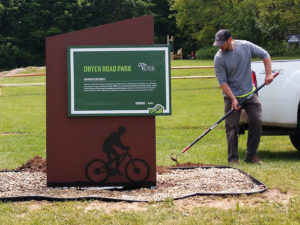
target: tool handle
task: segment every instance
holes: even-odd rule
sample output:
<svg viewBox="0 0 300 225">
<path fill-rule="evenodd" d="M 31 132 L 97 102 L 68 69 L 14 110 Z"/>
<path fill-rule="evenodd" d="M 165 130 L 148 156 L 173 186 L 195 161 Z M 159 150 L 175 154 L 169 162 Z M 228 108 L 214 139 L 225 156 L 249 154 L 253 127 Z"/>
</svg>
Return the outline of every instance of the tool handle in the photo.
<svg viewBox="0 0 300 225">
<path fill-rule="evenodd" d="M 262 85 L 255 89 L 255 91 L 254 91 L 250 94 L 245 97 L 246 98 L 242 100 L 244 101 L 241 101 L 235 109 L 234 111 L 238 111 L 245 102 L 249 99 L 261 89 L 267 84 L 265 83 L 262 84 Z M 273 79 L 277 77 L 279 74 L 279 72 L 277 72 L 273 75 Z"/>
<path fill-rule="evenodd" d="M 185 148 L 183 149 L 181 153 L 184 153 L 185 152 L 195 144 L 203 137 L 213 129 L 211 128 L 210 128 L 203 133 L 189 145 Z"/>
<path fill-rule="evenodd" d="M 277 72 L 273 75 L 273 79 L 277 77 L 280 73 L 281 72 Z"/>
<path fill-rule="evenodd" d="M 219 120 L 212 126 L 207 130 L 203 133 L 189 145 L 185 148 L 183 149 L 181 153 L 183 153 L 187 151 L 188 150 L 208 133 L 213 129 L 225 119 L 232 113 L 235 111 L 236 111 L 240 110 L 242 105 L 255 94 L 267 84 L 265 83 L 264 83 L 260 86 L 254 91 L 251 94 L 247 95 L 245 99 L 239 103 L 237 107 L 232 109 L 229 111 Z M 273 78 L 277 77 L 279 74 L 279 72 L 278 72 L 273 75 Z"/>
</svg>

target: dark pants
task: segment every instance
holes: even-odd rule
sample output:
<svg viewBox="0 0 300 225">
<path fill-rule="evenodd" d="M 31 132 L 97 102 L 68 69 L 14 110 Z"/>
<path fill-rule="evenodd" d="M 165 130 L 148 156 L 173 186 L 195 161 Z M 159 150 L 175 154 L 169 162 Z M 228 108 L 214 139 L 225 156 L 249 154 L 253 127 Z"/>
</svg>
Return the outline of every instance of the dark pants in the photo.
<svg viewBox="0 0 300 225">
<path fill-rule="evenodd" d="M 255 95 L 244 103 L 243 108 L 246 112 L 248 117 L 248 131 L 247 150 L 245 160 L 252 160 L 256 155 L 257 157 L 257 152 L 260 140 L 262 128 L 262 112 L 260 100 L 258 99 L 257 95 Z M 228 161 L 238 160 L 238 137 L 239 123 L 241 111 L 236 111 L 238 112 L 233 112 L 230 116 L 225 119 L 225 126 L 227 139 L 228 151 Z M 225 109 L 225 113 L 231 110 L 232 104 L 231 100 L 228 97 L 224 97 Z M 238 102 L 242 101 L 244 98 L 237 98 Z"/>
</svg>

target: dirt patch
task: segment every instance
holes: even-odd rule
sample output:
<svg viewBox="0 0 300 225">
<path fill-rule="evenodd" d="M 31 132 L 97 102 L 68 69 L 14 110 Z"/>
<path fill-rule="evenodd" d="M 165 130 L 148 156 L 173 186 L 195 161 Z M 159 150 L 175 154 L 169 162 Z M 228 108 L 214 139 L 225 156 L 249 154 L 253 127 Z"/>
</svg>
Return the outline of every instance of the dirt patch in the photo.
<svg viewBox="0 0 300 225">
<path fill-rule="evenodd" d="M 267 200 L 271 202 L 279 202 L 285 205 L 289 203 L 291 198 L 292 198 L 295 196 L 290 193 L 283 193 L 279 190 L 277 189 L 269 189 L 267 192 L 263 193 L 260 199 L 262 199 Z"/>
<path fill-rule="evenodd" d="M 197 196 L 189 198 L 177 200 L 173 202 L 173 206 L 177 211 L 182 213 L 188 216 L 194 210 L 199 207 L 224 209 L 226 210 L 230 209 L 234 209 L 238 207 L 257 207 L 265 202 L 272 203 L 278 203 L 283 205 L 287 205 L 292 197 L 295 197 L 288 193 L 282 193 L 276 189 L 270 189 L 262 194 L 249 196 L 231 196 L 227 197 L 213 196 Z M 157 205 L 153 203 L 140 203 L 132 202 L 134 203 L 122 202 L 105 202 L 96 200 L 88 203 L 79 203 L 77 207 L 80 209 L 84 208 L 84 212 L 88 213 L 93 210 L 110 214 L 116 211 L 120 212 L 137 211 L 142 211 L 147 210 L 151 207 L 155 207 Z M 43 207 L 47 207 L 52 206 L 57 203 L 45 201 L 32 201 L 28 202 L 24 202 L 14 203 L 28 206 L 29 211 L 33 212 L 42 209 Z M 163 203 L 157 203 L 160 204 L 165 204 Z"/>
<path fill-rule="evenodd" d="M 13 75 L 18 74 L 27 73 L 27 71 L 35 71 L 39 72 L 40 71 L 44 71 L 45 69 L 45 67 L 28 67 L 24 68 L 19 68 L 8 71 L 2 71 L 0 74 L 1 75 Z"/>
<path fill-rule="evenodd" d="M 23 132 L 19 133 L 21 132 L 6 132 L 4 133 L 0 133 L 0 136 L 11 136 L 18 135 L 22 135 L 27 134 Z"/>
<path fill-rule="evenodd" d="M 123 211 L 121 212 L 128 211 L 142 211 L 147 210 L 149 205 L 146 203 L 130 203 L 124 202 L 112 203 L 97 201 L 93 201 L 95 202 L 90 203 L 85 207 L 84 212 L 87 213 L 92 210 L 96 210 L 102 212 L 111 213 L 115 211 Z"/>
<path fill-rule="evenodd" d="M 35 157 L 31 159 L 25 163 L 21 166 L 15 169 L 18 171 L 36 172 L 41 172 L 46 173 L 47 169 L 46 160 L 38 156 L 35 156 Z"/>
<path fill-rule="evenodd" d="M 242 196 L 199 196 L 193 197 L 186 199 L 182 199 L 174 201 L 175 207 L 180 211 L 191 211 L 196 208 L 199 207 L 217 208 L 224 209 L 235 209 L 237 206 L 242 207 L 253 207 L 263 203 L 267 201 L 269 203 L 279 203 L 283 205 L 287 205 L 289 203 L 290 199 L 294 197 L 291 193 L 282 193 L 277 189 L 268 189 L 265 193 L 249 196 L 246 195 Z"/>
<path fill-rule="evenodd" d="M 17 168 L 15 169 L 19 171 L 38 172 L 42 172 L 46 173 L 47 169 L 46 160 L 39 156 L 35 156 L 35 157 L 31 159 L 25 163 L 21 166 Z M 212 165 L 196 163 L 187 162 L 187 163 L 180 164 L 175 166 L 157 166 L 157 172 L 158 174 L 162 174 L 165 173 L 171 169 L 173 169 L 187 167 L 193 168 L 194 167 L 206 167 L 210 166 L 214 167 L 217 165 Z"/>
</svg>

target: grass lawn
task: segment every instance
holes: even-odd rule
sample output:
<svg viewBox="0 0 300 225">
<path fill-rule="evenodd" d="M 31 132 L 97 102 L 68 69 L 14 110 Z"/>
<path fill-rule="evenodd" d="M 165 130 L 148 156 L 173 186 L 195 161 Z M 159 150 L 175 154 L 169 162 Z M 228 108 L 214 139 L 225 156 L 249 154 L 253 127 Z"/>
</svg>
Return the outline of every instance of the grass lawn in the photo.
<svg viewBox="0 0 300 225">
<path fill-rule="evenodd" d="M 237 167 L 252 175 L 265 184 L 269 189 L 278 191 L 282 197 L 288 197 L 286 202 L 279 199 L 271 200 L 261 195 L 230 197 L 225 198 L 217 197 L 198 197 L 194 199 L 187 199 L 183 202 L 170 199 L 160 203 L 139 204 L 119 203 L 105 203 L 96 201 L 52 202 L 0 203 L 0 224 L 300 224 L 300 153 L 291 144 L 288 137 L 282 136 L 262 137 L 259 149 L 259 156 L 266 163 L 260 166 L 247 164 L 242 161 Z M 173 152 L 178 153 L 219 119 L 223 116 L 223 102 L 221 92 L 215 79 L 194 79 L 182 80 L 172 79 L 172 115 L 156 117 L 157 165 L 174 165 L 169 156 Z M 36 155 L 46 157 L 45 114 L 45 86 L 36 86 L 32 87 L 16 87 L 2 88 L 2 95 L 0 99 L 0 169 L 9 168 L 15 168 Z M 192 162 L 211 164 L 227 165 L 227 153 L 224 124 L 222 123 L 178 159 L 181 163 Z M 28 77 L 26 78 L 3 78 L 0 83 L 45 83 L 45 77 Z M 181 60 L 172 62 L 172 66 L 180 66 L 213 65 L 213 60 Z M 172 71 L 172 76 L 200 75 L 211 75 L 215 73 L 209 69 L 204 71 L 200 70 L 180 70 Z M 245 156 L 246 136 L 240 136 L 239 143 L 239 153 L 241 160 Z M 219 207 L 219 202 L 227 202 L 230 207 Z M 212 201 L 212 205 L 208 206 L 206 201 Z M 122 204 L 126 210 L 119 210 Z M 108 207 L 114 210 L 107 211 Z M 191 202 L 195 203 L 191 207 Z M 102 208 L 97 208 L 100 204 Z M 137 209 L 132 209 L 134 205 Z"/>
</svg>

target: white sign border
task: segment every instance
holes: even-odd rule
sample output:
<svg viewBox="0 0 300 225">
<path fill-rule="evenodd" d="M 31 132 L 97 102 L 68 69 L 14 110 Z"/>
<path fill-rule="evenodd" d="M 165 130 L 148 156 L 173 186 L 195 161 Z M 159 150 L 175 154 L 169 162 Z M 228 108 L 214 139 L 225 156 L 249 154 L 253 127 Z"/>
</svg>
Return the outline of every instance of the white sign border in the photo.
<svg viewBox="0 0 300 225">
<path fill-rule="evenodd" d="M 169 46 L 157 46 L 147 47 L 142 47 L 81 47 L 83 48 L 75 47 L 69 47 L 70 59 L 70 95 L 71 93 L 70 99 L 71 99 L 70 103 L 71 111 L 70 109 L 71 116 L 76 115 L 111 115 L 134 114 L 138 115 L 139 114 L 152 116 L 150 115 L 148 110 L 75 110 L 75 100 L 74 95 L 75 97 L 74 82 L 74 53 L 79 52 L 103 52 L 132 51 L 165 51 L 165 66 L 166 98 L 166 109 L 164 109 L 162 114 L 153 114 L 154 116 L 157 115 L 170 114 L 170 79 L 169 75 L 170 71 L 169 51 Z"/>
</svg>

